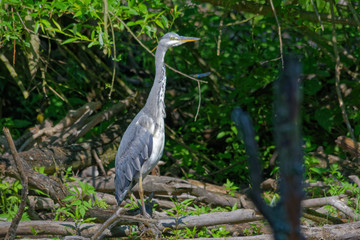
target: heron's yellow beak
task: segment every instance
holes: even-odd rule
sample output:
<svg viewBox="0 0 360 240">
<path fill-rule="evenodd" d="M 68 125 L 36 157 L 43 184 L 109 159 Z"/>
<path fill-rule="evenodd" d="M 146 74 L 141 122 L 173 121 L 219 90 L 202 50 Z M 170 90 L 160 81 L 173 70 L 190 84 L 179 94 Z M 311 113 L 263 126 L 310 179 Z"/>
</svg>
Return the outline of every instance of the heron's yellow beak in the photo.
<svg viewBox="0 0 360 240">
<path fill-rule="evenodd" d="M 182 42 L 191 42 L 200 40 L 200 38 L 190 37 L 181 37 L 179 41 Z"/>
</svg>

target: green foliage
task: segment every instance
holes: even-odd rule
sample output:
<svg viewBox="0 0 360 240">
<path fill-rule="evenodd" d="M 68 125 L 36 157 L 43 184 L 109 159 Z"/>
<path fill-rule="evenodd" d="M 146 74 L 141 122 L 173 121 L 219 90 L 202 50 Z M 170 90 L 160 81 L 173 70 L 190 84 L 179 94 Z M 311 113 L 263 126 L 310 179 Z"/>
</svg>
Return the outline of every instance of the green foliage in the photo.
<svg viewBox="0 0 360 240">
<path fill-rule="evenodd" d="M 97 206 L 101 208 L 106 208 L 107 205 L 104 199 L 98 201 L 95 194 L 95 188 L 91 185 L 78 181 L 79 188 L 75 185 L 73 185 L 71 190 L 69 185 L 69 195 L 65 197 L 62 201 L 67 202 L 65 206 L 57 209 L 54 221 L 63 220 L 70 217 L 76 224 L 76 231 L 77 233 L 83 223 L 87 223 L 91 222 L 95 220 L 95 218 L 88 218 L 85 216 L 87 212 L 93 208 L 93 207 Z"/>
<path fill-rule="evenodd" d="M 175 218 L 178 223 L 178 219 L 184 216 L 205 214 L 210 212 L 221 211 L 229 211 L 229 209 L 219 207 L 211 210 L 209 206 L 198 206 L 193 203 L 194 199 L 187 199 L 179 203 L 176 199 L 172 199 L 172 201 L 175 205 L 175 207 L 171 209 L 165 211 L 171 216 Z M 163 237 L 173 239 L 186 238 L 193 238 L 197 236 L 201 238 L 218 237 L 223 237 L 228 236 L 229 232 L 223 227 L 214 228 L 209 230 L 208 228 L 204 227 L 197 229 L 195 225 L 195 227 L 191 229 L 187 228 L 183 229 L 179 229 L 176 227 L 173 229 L 167 229 L 170 233 L 171 236 L 165 236 Z M 196 209 L 191 211 L 189 208 L 190 206 Z M 232 210 L 236 210 L 236 203 L 235 205 Z"/>
<path fill-rule="evenodd" d="M 240 188 L 236 186 L 235 186 L 233 182 L 232 182 L 228 179 L 227 179 L 225 184 L 224 185 L 226 189 L 227 191 L 228 189 L 228 194 L 232 196 L 234 196 L 235 192 Z"/>
<path fill-rule="evenodd" d="M 263 234 L 263 231 L 260 229 L 265 225 L 262 223 L 259 225 L 255 223 L 250 223 L 249 222 L 250 228 L 245 228 L 243 231 L 244 235 L 247 236 L 255 235 L 259 235 Z"/>
<path fill-rule="evenodd" d="M 0 178 L 0 218 L 3 218 L 7 220 L 7 221 L 11 221 L 15 216 L 18 210 L 20 204 L 21 196 L 20 197 L 21 193 L 22 186 L 19 180 L 14 181 L 11 185 L 2 178 Z M 21 220 L 23 221 L 30 220 L 29 217 L 28 213 L 26 211 L 26 207 L 25 211 L 22 216 Z"/>
</svg>

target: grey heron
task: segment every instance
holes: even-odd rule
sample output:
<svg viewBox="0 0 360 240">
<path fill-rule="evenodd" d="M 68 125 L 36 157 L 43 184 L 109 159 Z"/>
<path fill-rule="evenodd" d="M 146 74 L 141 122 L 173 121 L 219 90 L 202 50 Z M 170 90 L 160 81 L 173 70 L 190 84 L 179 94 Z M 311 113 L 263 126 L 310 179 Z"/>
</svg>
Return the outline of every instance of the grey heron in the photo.
<svg viewBox="0 0 360 240">
<path fill-rule="evenodd" d="M 156 165 L 160 159 L 163 153 L 165 139 L 164 120 L 166 116 L 164 99 L 166 86 L 166 71 L 164 61 L 166 51 L 171 47 L 178 46 L 184 43 L 200 40 L 199 38 L 179 36 L 178 34 L 170 32 L 164 35 L 160 40 L 158 44 L 155 56 L 155 79 L 145 105 L 132 121 L 126 130 L 119 145 L 115 160 L 115 197 L 119 206 L 127 194 L 138 181 L 139 183 L 139 191 L 142 207 L 143 215 L 146 215 L 143 193 L 142 180 Z"/>
</svg>

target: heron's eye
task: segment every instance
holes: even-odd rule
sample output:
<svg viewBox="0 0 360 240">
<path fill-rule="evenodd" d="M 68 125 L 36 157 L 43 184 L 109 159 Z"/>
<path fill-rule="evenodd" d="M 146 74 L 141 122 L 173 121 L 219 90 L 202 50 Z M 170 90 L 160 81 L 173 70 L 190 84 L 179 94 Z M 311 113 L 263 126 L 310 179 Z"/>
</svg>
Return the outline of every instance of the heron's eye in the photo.
<svg viewBox="0 0 360 240">
<path fill-rule="evenodd" d="M 169 39 L 172 40 L 177 40 L 179 38 L 170 36 Z"/>
</svg>

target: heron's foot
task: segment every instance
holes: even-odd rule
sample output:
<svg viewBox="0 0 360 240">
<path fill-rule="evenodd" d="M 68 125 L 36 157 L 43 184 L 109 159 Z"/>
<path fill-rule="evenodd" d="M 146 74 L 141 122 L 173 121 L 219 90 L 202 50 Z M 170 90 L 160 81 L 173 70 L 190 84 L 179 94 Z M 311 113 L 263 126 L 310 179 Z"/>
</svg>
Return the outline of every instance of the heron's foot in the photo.
<svg viewBox="0 0 360 240">
<path fill-rule="evenodd" d="M 152 218 L 152 212 L 154 204 L 154 201 L 152 201 L 153 195 L 153 193 L 151 193 L 149 197 L 150 198 L 147 198 L 144 202 L 145 207 L 143 207 L 143 205 L 139 203 L 138 205 L 141 212 L 144 217 L 150 219 Z"/>
<path fill-rule="evenodd" d="M 152 239 L 156 239 L 161 238 L 161 235 L 162 233 L 158 227 L 153 223 L 144 223 L 139 226 L 141 233 L 141 238 L 147 237 Z"/>
<path fill-rule="evenodd" d="M 149 213 L 145 212 L 142 211 L 142 216 L 143 214 L 144 218 L 151 219 L 152 217 Z"/>
<path fill-rule="evenodd" d="M 151 219 L 152 217 L 152 215 L 153 203 L 151 203 L 145 202 L 145 207 L 139 203 L 139 209 L 141 213 L 144 217 L 144 218 Z"/>
</svg>

